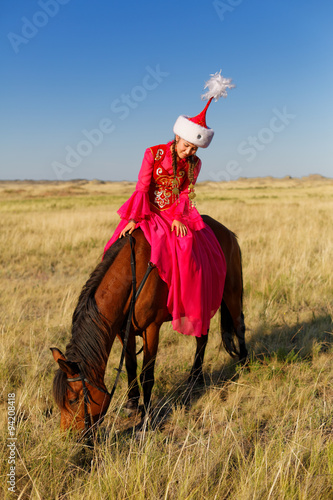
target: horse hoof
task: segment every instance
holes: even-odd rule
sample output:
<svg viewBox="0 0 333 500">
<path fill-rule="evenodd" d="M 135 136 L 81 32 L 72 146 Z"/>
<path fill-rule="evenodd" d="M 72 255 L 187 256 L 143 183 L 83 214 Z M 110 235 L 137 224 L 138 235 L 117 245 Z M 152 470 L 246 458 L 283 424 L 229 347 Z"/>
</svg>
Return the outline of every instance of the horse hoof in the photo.
<svg viewBox="0 0 333 500">
<path fill-rule="evenodd" d="M 124 414 L 128 417 L 131 417 L 138 412 L 137 411 L 136 409 L 132 409 L 124 407 L 123 410 Z"/>
<path fill-rule="evenodd" d="M 139 430 L 135 432 L 135 440 L 138 442 L 142 442 L 144 440 L 146 432 L 141 430 L 139 432 Z"/>
<path fill-rule="evenodd" d="M 126 415 L 129 416 L 133 416 L 133 415 L 138 413 L 139 409 L 138 401 L 136 400 L 128 400 L 126 404 L 123 409 Z"/>
</svg>

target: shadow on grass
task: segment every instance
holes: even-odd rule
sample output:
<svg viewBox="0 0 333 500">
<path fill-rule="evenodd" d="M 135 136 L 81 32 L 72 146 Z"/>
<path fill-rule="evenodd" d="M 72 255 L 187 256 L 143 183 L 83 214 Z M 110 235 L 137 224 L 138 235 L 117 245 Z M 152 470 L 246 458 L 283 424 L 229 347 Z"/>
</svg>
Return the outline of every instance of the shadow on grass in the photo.
<svg viewBox="0 0 333 500">
<path fill-rule="evenodd" d="M 188 382 L 189 374 L 175 378 L 173 388 L 163 395 L 159 397 L 150 413 L 150 429 L 162 430 L 171 418 L 175 408 L 183 407 L 188 413 L 195 403 L 213 387 L 226 390 L 224 395 L 222 392 L 222 400 L 227 397 L 230 382 L 236 382 L 244 370 L 250 369 L 253 363 L 267 365 L 272 359 L 285 363 L 310 363 L 313 357 L 332 348 L 333 337 L 331 316 L 327 314 L 317 317 L 313 317 L 311 321 L 291 325 L 271 326 L 263 323 L 249 337 L 247 344 L 249 355 L 246 365 L 242 366 L 236 359 L 232 359 L 212 372 L 203 371 L 203 383 Z M 129 436 L 133 433 L 133 425 L 123 430 L 121 434 Z"/>
</svg>

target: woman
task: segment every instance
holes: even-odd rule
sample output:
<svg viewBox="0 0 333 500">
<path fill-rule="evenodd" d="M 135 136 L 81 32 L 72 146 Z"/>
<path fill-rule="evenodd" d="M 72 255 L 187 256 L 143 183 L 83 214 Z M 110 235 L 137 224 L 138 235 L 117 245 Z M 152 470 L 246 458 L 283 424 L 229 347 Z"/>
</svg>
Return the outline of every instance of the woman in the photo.
<svg viewBox="0 0 333 500">
<path fill-rule="evenodd" d="M 226 97 L 226 89 L 233 87 L 228 79 L 224 79 L 220 73 L 215 73 L 206 85 L 210 90 L 203 96 L 209 100 L 205 108 L 197 117 L 179 116 L 174 126 L 175 139 L 169 143 L 156 146 L 147 149 L 144 156 L 135 191 L 127 202 L 119 209 L 118 213 L 122 219 L 110 241 L 106 245 L 104 253 L 118 238 L 123 237 L 126 232 L 132 233 L 135 228 L 140 227 L 151 247 L 151 261 L 157 268 L 161 277 L 168 285 L 168 309 L 173 318 L 172 323 L 174 329 L 184 334 L 199 336 L 207 334 L 211 318 L 217 312 L 222 300 L 226 269 L 225 259 L 220 246 L 213 232 L 203 221 L 194 204 L 194 187 L 201 168 L 201 161 L 196 155 L 198 147 L 207 148 L 215 132 L 206 126 L 206 112 L 213 98 Z"/>
</svg>

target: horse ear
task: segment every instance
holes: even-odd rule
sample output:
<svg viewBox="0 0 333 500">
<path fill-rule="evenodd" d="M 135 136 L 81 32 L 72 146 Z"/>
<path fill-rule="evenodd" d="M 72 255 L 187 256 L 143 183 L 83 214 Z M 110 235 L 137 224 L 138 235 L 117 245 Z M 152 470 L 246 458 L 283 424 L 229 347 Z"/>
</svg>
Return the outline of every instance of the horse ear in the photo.
<svg viewBox="0 0 333 500">
<path fill-rule="evenodd" d="M 66 360 L 65 356 L 63 354 L 58 348 L 53 347 L 49 349 L 52 351 L 53 358 L 57 363 L 59 359 Z"/>
<path fill-rule="evenodd" d="M 64 360 L 60 358 L 59 357 L 58 362 L 59 366 L 61 370 L 65 372 L 68 376 L 72 377 L 75 375 L 77 375 L 80 371 L 78 366 L 77 363 L 70 361 Z"/>
<path fill-rule="evenodd" d="M 58 364 L 60 369 L 66 373 L 67 375 L 72 376 L 78 374 L 80 370 L 76 362 L 68 361 L 60 350 L 56 348 L 50 348 L 52 352 L 54 359 Z"/>
</svg>

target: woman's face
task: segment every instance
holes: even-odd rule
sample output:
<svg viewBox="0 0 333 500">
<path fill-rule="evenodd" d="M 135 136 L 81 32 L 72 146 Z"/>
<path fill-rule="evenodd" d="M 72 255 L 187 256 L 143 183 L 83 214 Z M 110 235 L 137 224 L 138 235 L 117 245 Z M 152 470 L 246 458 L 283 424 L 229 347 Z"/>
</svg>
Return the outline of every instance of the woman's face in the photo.
<svg viewBox="0 0 333 500">
<path fill-rule="evenodd" d="M 190 156 L 195 154 L 198 148 L 198 147 L 191 143 L 187 141 L 186 141 L 178 136 L 176 136 L 176 150 L 177 154 L 180 159 L 184 159 Z"/>
</svg>

